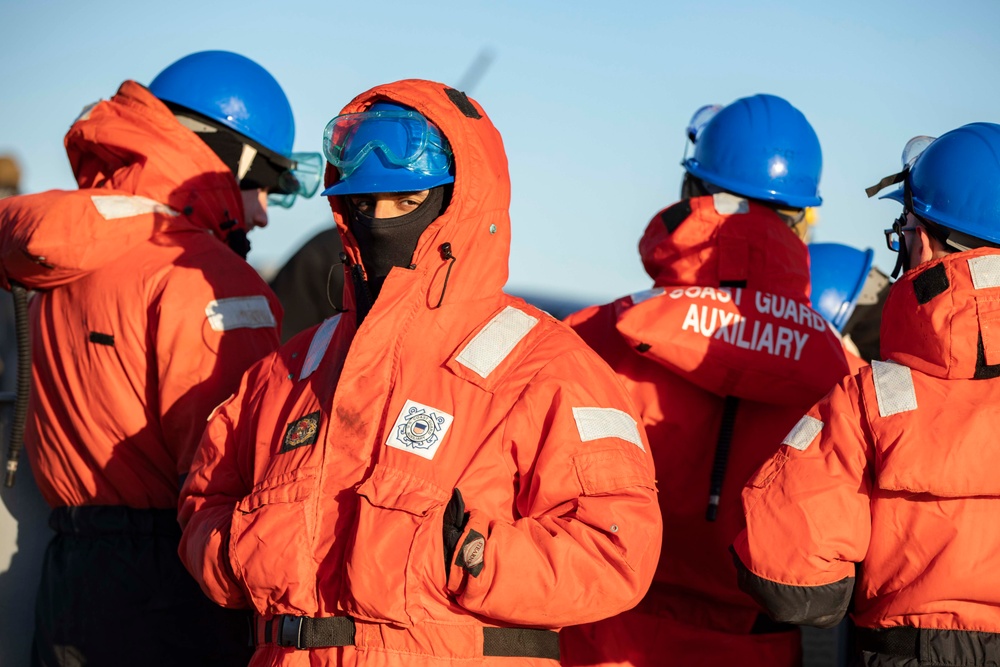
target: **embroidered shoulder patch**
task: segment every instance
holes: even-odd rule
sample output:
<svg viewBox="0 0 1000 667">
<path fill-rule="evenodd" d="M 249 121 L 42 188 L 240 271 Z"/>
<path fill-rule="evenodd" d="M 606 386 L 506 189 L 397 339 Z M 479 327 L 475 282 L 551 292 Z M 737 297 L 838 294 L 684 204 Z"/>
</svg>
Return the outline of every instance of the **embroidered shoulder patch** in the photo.
<svg viewBox="0 0 1000 667">
<path fill-rule="evenodd" d="M 299 447 L 316 444 L 318 436 L 320 416 L 320 412 L 316 411 L 305 416 L 289 424 L 286 431 L 280 450 L 283 453 Z"/>
<path fill-rule="evenodd" d="M 429 460 L 433 458 L 453 421 L 453 416 L 438 409 L 409 400 L 404 405 L 388 434 L 385 445 L 410 452 Z"/>
</svg>

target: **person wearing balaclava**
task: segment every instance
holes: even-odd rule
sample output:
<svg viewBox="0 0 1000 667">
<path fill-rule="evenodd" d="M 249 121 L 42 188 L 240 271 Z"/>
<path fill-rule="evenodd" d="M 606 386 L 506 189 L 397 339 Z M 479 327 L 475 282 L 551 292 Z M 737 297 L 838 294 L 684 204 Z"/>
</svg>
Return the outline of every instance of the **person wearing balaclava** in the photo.
<svg viewBox="0 0 1000 667">
<path fill-rule="evenodd" d="M 326 127 L 327 196 L 344 244 L 344 311 L 298 336 L 249 372 L 240 391 L 211 420 L 181 495 L 182 559 L 210 597 L 221 604 L 255 611 L 253 665 L 339 664 L 419 667 L 557 665 L 559 656 L 558 628 L 610 616 L 634 604 L 647 588 L 659 550 L 661 528 L 651 459 L 641 424 L 611 370 L 568 329 L 542 311 L 504 293 L 510 239 L 509 180 L 501 138 L 480 105 L 461 92 L 430 81 L 408 80 L 376 87 L 357 97 Z"/>
</svg>

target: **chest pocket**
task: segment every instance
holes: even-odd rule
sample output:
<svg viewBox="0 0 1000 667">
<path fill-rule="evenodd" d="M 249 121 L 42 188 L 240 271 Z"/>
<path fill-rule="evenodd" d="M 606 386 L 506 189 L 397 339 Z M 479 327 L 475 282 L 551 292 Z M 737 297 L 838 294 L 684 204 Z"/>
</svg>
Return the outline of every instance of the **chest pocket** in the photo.
<svg viewBox="0 0 1000 667">
<path fill-rule="evenodd" d="M 358 618 L 410 627 L 427 618 L 428 596 L 440 604 L 446 601 L 446 588 L 442 531 L 444 509 L 452 491 L 440 488 L 428 481 L 397 469 L 377 465 L 370 477 L 358 487 L 359 503 L 355 540 L 349 549 L 346 568 L 348 597 L 345 605 L 350 613 Z"/>
<path fill-rule="evenodd" d="M 262 481 L 238 503 L 232 517 L 229 556 L 233 571 L 249 593 L 254 608 L 262 615 L 281 613 L 299 615 L 312 613 L 317 607 L 315 586 L 302 586 L 301 582 L 316 581 L 316 565 L 312 557 L 316 514 L 316 467 L 300 469 Z"/>
</svg>

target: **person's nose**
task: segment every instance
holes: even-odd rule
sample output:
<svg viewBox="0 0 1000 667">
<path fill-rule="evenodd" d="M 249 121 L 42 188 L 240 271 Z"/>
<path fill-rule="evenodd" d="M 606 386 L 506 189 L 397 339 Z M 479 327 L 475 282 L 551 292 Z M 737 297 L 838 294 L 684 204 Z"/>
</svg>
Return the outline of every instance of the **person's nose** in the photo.
<svg viewBox="0 0 1000 667">
<path fill-rule="evenodd" d="M 255 210 L 251 228 L 254 226 L 259 227 L 266 227 L 268 223 L 268 206 L 267 193 L 262 190 L 258 196 L 257 203 L 258 205 Z"/>
<path fill-rule="evenodd" d="M 393 200 L 376 200 L 375 205 L 374 218 L 383 219 L 397 217 L 399 214 L 397 209 Z"/>
</svg>

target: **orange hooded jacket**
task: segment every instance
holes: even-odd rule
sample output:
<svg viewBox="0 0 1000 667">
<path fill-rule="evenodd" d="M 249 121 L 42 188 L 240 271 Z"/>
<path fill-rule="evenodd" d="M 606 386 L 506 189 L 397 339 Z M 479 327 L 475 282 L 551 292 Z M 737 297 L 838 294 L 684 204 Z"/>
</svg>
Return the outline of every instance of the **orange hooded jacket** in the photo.
<svg viewBox="0 0 1000 667">
<path fill-rule="evenodd" d="M 554 628 L 608 616 L 635 604 L 646 590 L 655 567 L 661 530 L 649 450 L 629 399 L 607 366 L 565 326 L 519 299 L 504 294 L 510 238 L 508 171 L 500 136 L 477 103 L 439 83 L 409 80 L 374 88 L 351 101 L 343 113 L 363 111 L 379 98 L 411 106 L 437 125 L 453 147 L 456 173 L 451 205 L 421 234 L 410 268 L 392 268 L 363 324 L 357 329 L 353 290 L 345 290 L 346 312 L 302 333 L 246 374 L 241 389 L 211 420 L 182 493 L 182 558 L 210 598 L 229 607 L 251 606 L 264 620 L 279 615 L 322 617 L 349 615 L 355 619 L 354 646 L 303 650 L 261 642 L 252 665 L 371 665 L 522 664 L 553 664 L 546 659 L 484 656 L 484 627 Z M 455 487 L 460 489 L 471 516 L 458 544 L 470 567 L 444 563 L 443 514 Z M 362 261 L 337 197 L 330 200 L 351 266 Z"/>
<path fill-rule="evenodd" d="M 37 291 L 31 303 L 33 385 L 26 436 L 27 452 L 40 489 L 50 506 L 121 505 L 137 508 L 176 508 L 178 488 L 212 407 L 232 392 L 245 369 L 278 346 L 279 303 L 253 269 L 217 238 L 242 225 L 242 202 L 233 174 L 196 135 L 179 124 L 170 111 L 143 86 L 127 80 L 112 99 L 89 107 L 70 129 L 64 143 L 81 190 L 48 192 L 0 200 L 0 283 L 17 282 Z"/>
<path fill-rule="evenodd" d="M 744 525 L 739 494 L 747 478 L 775 449 L 777 441 L 809 405 L 825 394 L 848 371 L 841 343 L 822 317 L 808 306 L 809 274 L 807 248 L 770 209 L 727 193 L 684 200 L 655 215 L 639 245 L 640 256 L 655 288 L 574 314 L 566 320 L 611 365 L 639 408 L 655 461 L 664 526 L 662 551 L 652 587 L 638 608 L 599 623 L 563 631 L 565 665 L 791 665 L 799 659 L 799 634 L 760 625 L 758 605 L 738 589 L 728 546 Z M 711 488 L 721 429 L 731 433 L 730 448 L 720 492 Z M 710 496 L 719 495 L 716 520 L 706 519 Z"/>
<path fill-rule="evenodd" d="M 854 594 L 852 617 L 860 628 L 915 627 L 927 632 L 921 641 L 931 648 L 951 629 L 966 639 L 974 632 L 1000 633 L 1000 583 L 992 566 L 1000 564 L 1000 523 L 993 519 L 1000 505 L 1000 450 L 994 442 L 1000 393 L 1000 346 L 996 324 L 1000 319 L 1000 254 L 992 248 L 952 254 L 906 273 L 892 286 L 882 317 L 881 349 L 884 360 L 846 379 L 795 425 L 775 454 L 758 471 L 742 492 L 748 526 L 733 543 L 743 586 L 777 617 L 791 622 L 828 626 L 842 618 Z M 951 657 L 944 664 L 970 664 Z"/>
</svg>

